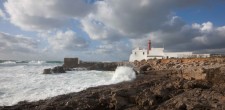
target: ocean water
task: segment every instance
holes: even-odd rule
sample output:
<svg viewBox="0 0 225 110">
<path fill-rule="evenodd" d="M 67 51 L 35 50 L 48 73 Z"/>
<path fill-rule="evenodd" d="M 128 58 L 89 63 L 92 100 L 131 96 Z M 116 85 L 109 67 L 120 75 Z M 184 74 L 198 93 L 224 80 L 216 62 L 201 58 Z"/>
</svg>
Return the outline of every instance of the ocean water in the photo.
<svg viewBox="0 0 225 110">
<path fill-rule="evenodd" d="M 21 101 L 34 101 L 51 97 L 63 94 L 74 92 L 78 92 L 86 89 L 90 87 L 93 87 L 101 85 L 106 85 L 118 83 L 124 81 L 128 81 L 132 80 L 136 78 L 135 73 L 132 68 L 128 67 L 119 67 L 114 71 L 70 71 L 66 73 L 62 74 L 42 74 L 44 68 L 51 68 L 62 64 L 61 62 L 57 62 L 35 61 L 0 61 L 0 106 L 6 105 L 13 105 Z"/>
</svg>

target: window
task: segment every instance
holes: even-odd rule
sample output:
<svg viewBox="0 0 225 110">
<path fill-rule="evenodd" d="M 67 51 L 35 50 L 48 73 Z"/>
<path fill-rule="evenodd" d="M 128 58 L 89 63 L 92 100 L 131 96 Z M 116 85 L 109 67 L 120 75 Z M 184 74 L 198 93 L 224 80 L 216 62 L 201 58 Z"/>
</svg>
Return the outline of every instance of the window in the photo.
<svg viewBox="0 0 225 110">
<path fill-rule="evenodd" d="M 145 53 L 146 52 L 143 52 L 143 56 Z"/>
</svg>

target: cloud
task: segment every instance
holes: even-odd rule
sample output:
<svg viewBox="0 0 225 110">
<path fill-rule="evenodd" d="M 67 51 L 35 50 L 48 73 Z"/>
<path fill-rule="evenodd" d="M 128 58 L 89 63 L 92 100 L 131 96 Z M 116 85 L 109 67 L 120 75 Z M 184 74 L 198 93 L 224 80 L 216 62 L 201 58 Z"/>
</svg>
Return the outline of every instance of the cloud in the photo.
<svg viewBox="0 0 225 110">
<path fill-rule="evenodd" d="M 89 35 L 91 39 L 95 40 L 108 41 L 118 41 L 122 39 L 137 39 L 145 37 L 148 33 L 156 31 L 166 27 L 168 31 L 176 31 L 177 28 L 171 28 L 170 24 L 174 27 L 182 26 L 186 23 L 179 18 L 180 17 L 173 16 L 173 11 L 175 8 L 179 8 L 191 6 L 199 3 L 203 0 L 167 0 L 169 1 L 159 0 L 156 1 L 152 0 L 143 0 L 139 1 L 135 0 L 103 0 L 105 1 L 100 1 L 96 2 L 97 10 L 91 13 L 83 19 L 81 21 L 82 26 L 84 31 Z"/>
<path fill-rule="evenodd" d="M 26 53 L 35 52 L 33 51 L 37 48 L 38 44 L 37 41 L 34 40 L 30 38 L 22 36 L 16 35 L 18 36 L 15 36 L 8 34 L 0 32 L 0 46 L 1 44 L 0 48 L 1 52 L 28 52 Z"/>
<path fill-rule="evenodd" d="M 212 22 L 198 23 L 188 24 L 180 17 L 176 15 L 175 11 L 181 9 L 195 5 L 202 6 L 206 4 L 206 1 L 202 0 L 126 0 L 101 0 L 89 3 L 85 2 L 85 0 L 42 0 L 35 1 L 27 0 L 9 0 L 4 3 L 5 9 L 11 23 L 25 30 L 32 31 L 37 31 L 39 34 L 51 31 L 51 33 L 46 35 L 47 44 L 43 45 L 44 48 L 49 47 L 48 49 L 43 49 L 48 51 L 51 49 L 58 52 L 65 52 L 63 51 L 71 52 L 75 51 L 93 54 L 102 59 L 98 56 L 105 56 L 105 59 L 127 58 L 133 47 L 147 47 L 146 44 L 150 38 L 154 47 L 163 47 L 163 44 L 167 51 L 190 51 L 207 52 L 205 51 L 213 52 L 222 51 L 224 47 L 225 35 L 225 26 L 218 27 Z M 61 31 L 60 29 L 68 28 L 68 24 L 74 21 L 79 25 L 73 27 L 79 28 L 78 26 L 84 31 L 84 35 L 88 35 L 91 41 L 88 41 L 81 36 L 80 35 L 80 29 Z M 4 41 L 0 45 L 5 46 Z M 91 46 L 88 44 L 94 42 Z M 84 56 L 81 53 L 80 56 Z"/>
<path fill-rule="evenodd" d="M 26 60 L 62 60 L 64 57 L 68 56 L 77 55 L 77 56 L 82 55 L 82 51 L 87 51 L 88 43 L 86 40 L 80 37 L 74 32 L 70 30 L 64 32 L 60 31 L 56 32 L 55 35 L 51 36 L 49 34 L 43 35 L 45 38 L 26 37 L 21 35 L 11 35 L 6 33 L 0 32 L 0 53 L 1 59 L 8 59 L 13 60 L 11 59 Z"/>
<path fill-rule="evenodd" d="M 221 34 L 223 31 L 222 27 L 215 27 L 212 22 L 207 22 L 200 24 L 194 23 L 193 25 L 189 25 L 178 16 L 175 15 L 173 11 L 177 9 L 183 8 L 195 5 L 201 5 L 206 4 L 201 0 L 190 0 L 192 1 L 184 0 L 172 0 L 164 1 L 160 0 L 156 1 L 150 0 L 144 0 L 140 1 L 132 0 L 105 0 L 107 1 L 98 2 L 97 7 L 97 11 L 91 15 L 89 14 L 88 20 L 84 20 L 82 23 L 85 31 L 90 35 L 92 39 L 103 40 L 116 41 L 115 39 L 120 40 L 126 38 L 132 43 L 132 47 L 147 47 L 147 43 L 149 39 L 152 39 L 154 47 L 163 47 L 163 45 L 166 47 L 167 51 L 199 51 L 203 49 L 214 48 L 222 48 L 223 34 Z M 100 49 L 104 52 L 109 52 L 104 49 Z M 220 29 L 220 31 L 217 30 Z"/>
<path fill-rule="evenodd" d="M 122 41 L 117 41 L 109 43 L 104 42 L 99 45 L 94 49 L 83 52 L 85 53 L 90 57 L 94 58 L 95 60 L 104 61 L 115 61 L 128 60 L 128 57 L 131 51 L 131 45 L 128 41 L 120 40 Z M 99 57 L 100 56 L 102 57 Z"/>
<path fill-rule="evenodd" d="M 166 0 L 168 1 L 162 0 L 143 0 L 139 1 L 135 0 L 105 0 L 107 1 L 99 2 L 98 5 L 98 9 L 96 14 L 95 14 L 99 20 L 100 21 L 112 28 L 115 29 L 120 32 L 123 32 L 129 35 L 129 37 L 139 37 L 144 34 L 148 33 L 152 31 L 157 30 L 166 22 L 170 19 L 170 16 L 173 9 L 181 7 L 188 6 L 198 3 L 201 0 Z"/>
<path fill-rule="evenodd" d="M 33 2 L 35 1 L 29 0 L 9 0 L 4 3 L 4 6 L 6 10 L 6 11 L 9 15 L 10 22 L 17 26 L 25 30 L 33 31 L 46 30 L 50 30 L 54 28 L 58 28 L 63 26 L 71 19 L 75 19 L 83 17 L 87 15 L 90 11 L 94 10 L 94 6 L 90 4 L 85 3 L 85 1 L 83 0 L 46 0 L 40 0 Z"/>
<path fill-rule="evenodd" d="M 108 26 L 102 22 L 97 19 L 97 16 L 93 15 L 94 14 L 89 14 L 88 16 L 81 20 L 82 27 L 83 29 L 89 36 L 92 40 L 111 41 L 110 42 L 114 41 L 118 41 L 121 40 L 124 35 L 120 32 L 119 31 Z"/>
<path fill-rule="evenodd" d="M 199 24 L 195 23 L 191 25 L 183 24 L 185 25 L 170 25 L 172 29 L 177 28 L 177 30 L 175 31 L 168 30 L 168 28 L 162 28 L 161 30 L 152 32 L 146 35 L 147 37 L 140 39 L 131 39 L 132 44 L 135 46 L 139 46 L 146 47 L 147 45 L 147 40 L 150 39 L 152 40 L 152 43 L 154 47 L 163 47 L 164 44 L 166 50 L 169 51 L 193 51 L 198 53 L 199 52 L 207 52 L 207 51 L 211 53 L 213 52 L 220 53 L 225 53 L 224 51 L 222 51 L 225 46 L 225 36 L 224 32 L 225 30 L 225 26 L 219 27 L 215 27 L 212 22 L 204 22 L 206 23 Z M 214 51 L 212 50 L 215 49 Z"/>
<path fill-rule="evenodd" d="M 0 9 L 0 18 L 5 19 L 6 19 L 6 14 L 2 11 L 4 10 Z"/>
<path fill-rule="evenodd" d="M 209 22 L 205 22 L 207 23 L 203 23 L 202 25 L 196 23 L 192 24 L 192 28 L 201 30 L 203 32 L 211 32 L 213 28 L 213 23 Z"/>
<path fill-rule="evenodd" d="M 119 53 L 122 52 L 126 52 L 130 51 L 130 44 L 129 43 L 124 41 L 120 41 L 120 42 L 104 43 L 102 44 L 97 47 L 97 52 L 99 52 L 105 54 L 109 54 L 117 52 Z"/>
<path fill-rule="evenodd" d="M 198 53 L 225 53 L 221 51 L 224 50 L 225 46 L 225 26 L 218 27 L 216 26 L 211 22 L 206 22 L 201 24 L 195 23 L 191 25 L 187 24 L 178 17 L 174 17 L 172 18 L 176 18 L 169 21 L 159 29 L 155 31 L 145 34 L 143 38 L 136 39 L 130 39 L 131 44 L 132 42 L 133 48 L 138 47 L 148 48 L 147 47 L 147 41 L 151 39 L 153 47 L 165 47 L 166 51 L 192 51 Z"/>
<path fill-rule="evenodd" d="M 83 50 L 87 48 L 88 47 L 88 43 L 85 39 L 81 37 L 71 30 L 68 30 L 64 32 L 60 31 L 59 30 L 56 34 L 51 37 L 48 38 L 48 41 L 50 45 L 53 50 L 68 50 L 72 51 L 79 50 Z"/>
</svg>

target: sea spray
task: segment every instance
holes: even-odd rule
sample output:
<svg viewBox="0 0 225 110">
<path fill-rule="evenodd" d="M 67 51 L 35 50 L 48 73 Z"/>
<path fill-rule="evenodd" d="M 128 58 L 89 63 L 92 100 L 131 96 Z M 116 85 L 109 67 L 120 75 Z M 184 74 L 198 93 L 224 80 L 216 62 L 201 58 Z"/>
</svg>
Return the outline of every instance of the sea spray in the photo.
<svg viewBox="0 0 225 110">
<path fill-rule="evenodd" d="M 31 64 L 35 64 L 40 65 L 46 63 L 46 61 L 31 61 L 27 63 Z"/>
<path fill-rule="evenodd" d="M 5 61 L 0 64 L 6 64 L 4 65 L 11 64 L 16 64 L 16 62 L 14 61 Z"/>
<path fill-rule="evenodd" d="M 25 100 L 30 101 L 34 101 L 63 94 L 74 92 L 78 92 L 86 89 L 90 87 L 95 87 L 101 85 L 106 85 L 115 84 L 120 82 L 132 80 L 136 77 L 134 71 L 129 67 L 118 67 L 115 72 L 113 71 L 93 71 L 95 70 L 90 71 L 86 70 L 87 71 L 68 71 L 64 74 L 54 74 L 46 75 L 42 74 L 43 69 L 55 67 L 58 64 L 52 63 L 47 65 L 44 63 L 39 65 L 35 65 L 30 63 L 22 64 L 24 63 L 17 63 L 13 65 L 15 66 L 11 66 L 11 64 L 5 65 L 0 65 L 0 106 L 5 105 L 12 105 Z"/>
<path fill-rule="evenodd" d="M 136 78 L 136 75 L 133 69 L 133 68 L 125 66 L 119 66 L 121 67 L 117 67 L 117 69 L 116 69 L 114 74 L 112 78 L 112 82 L 115 83 L 126 81 L 128 81 L 132 80 Z"/>
</svg>

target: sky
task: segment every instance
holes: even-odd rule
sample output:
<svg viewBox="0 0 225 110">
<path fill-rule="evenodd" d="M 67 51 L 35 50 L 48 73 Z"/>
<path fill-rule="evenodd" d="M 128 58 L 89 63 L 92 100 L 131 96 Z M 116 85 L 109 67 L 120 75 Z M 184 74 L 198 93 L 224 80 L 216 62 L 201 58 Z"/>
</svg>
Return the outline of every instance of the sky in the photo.
<svg viewBox="0 0 225 110">
<path fill-rule="evenodd" d="M 152 46 L 156 48 L 165 46 L 165 51 L 173 52 L 182 51 L 190 51 L 196 53 L 225 53 L 225 0 L 0 0 L 0 59 L 9 60 L 62 60 L 66 57 L 78 57 L 82 60 L 89 61 L 124 61 L 128 60 L 132 50 L 137 47 L 146 48 L 148 40 L 152 40 Z"/>
</svg>

